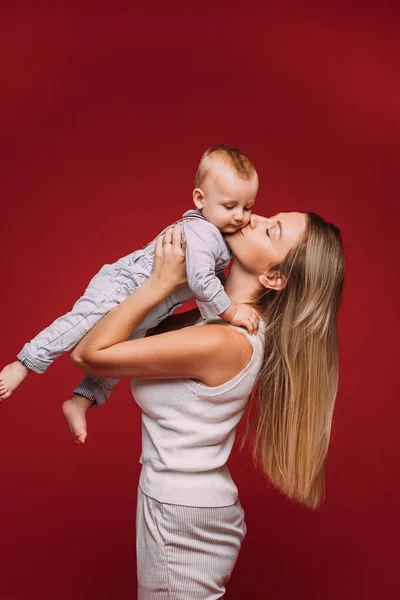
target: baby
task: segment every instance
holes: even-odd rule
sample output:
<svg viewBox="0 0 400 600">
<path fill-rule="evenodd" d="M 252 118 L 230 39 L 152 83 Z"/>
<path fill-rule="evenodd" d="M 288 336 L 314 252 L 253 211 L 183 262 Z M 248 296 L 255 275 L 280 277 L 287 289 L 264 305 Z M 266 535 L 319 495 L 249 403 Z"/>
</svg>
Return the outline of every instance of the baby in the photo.
<svg viewBox="0 0 400 600">
<path fill-rule="evenodd" d="M 152 329 L 173 312 L 182 302 L 195 296 L 202 318 L 217 316 L 236 326 L 245 326 L 251 333 L 258 322 L 257 312 L 246 304 L 233 304 L 224 290 L 224 269 L 228 266 L 231 256 L 229 249 L 221 233 L 231 234 L 248 224 L 258 189 L 258 178 L 254 165 L 238 149 L 220 144 L 209 149 L 201 157 L 195 180 L 193 198 L 196 209 L 187 211 L 180 220 L 186 241 L 186 265 L 189 290 L 183 299 L 176 294 L 162 302 L 133 333 L 131 338 L 144 337 L 148 329 Z M 67 351 L 72 350 L 97 321 L 144 283 L 151 274 L 156 242 L 156 238 L 141 250 L 136 251 L 112 264 L 105 264 L 90 282 L 84 294 L 74 305 L 71 311 L 57 319 L 23 347 L 17 356 L 18 360 L 6 366 L 0 373 L 0 400 L 6 399 L 13 393 L 30 372 L 44 373 L 56 358 Z M 107 399 L 118 380 L 86 375 L 74 391 L 74 398 L 83 396 L 98 406 Z"/>
</svg>

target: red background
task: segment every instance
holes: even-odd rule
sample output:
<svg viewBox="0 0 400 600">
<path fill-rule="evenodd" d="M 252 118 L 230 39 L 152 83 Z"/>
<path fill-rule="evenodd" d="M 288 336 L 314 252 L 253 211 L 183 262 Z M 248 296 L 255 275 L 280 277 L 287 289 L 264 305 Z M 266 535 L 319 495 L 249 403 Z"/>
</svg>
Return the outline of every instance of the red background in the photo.
<svg viewBox="0 0 400 600">
<path fill-rule="evenodd" d="M 191 205 L 192 182 L 200 155 L 210 144 L 224 142 L 237 146 L 256 163 L 261 182 L 256 212 L 268 215 L 287 210 L 316 211 L 342 227 L 347 261 L 345 294 L 340 318 L 341 382 L 327 472 L 327 500 L 319 511 L 313 513 L 279 495 L 252 466 L 248 453 L 235 451 L 230 464 L 247 514 L 248 534 L 226 596 L 230 600 L 253 598 L 340 600 L 399 599 L 398 575 L 399 503 L 399 403 L 396 352 L 398 347 L 397 282 L 398 270 L 400 89 L 399 9 L 392 3 L 323 6 L 292 2 L 250 3 L 231 1 L 210 3 L 148 1 L 137 7 L 133 3 L 89 4 L 4 3 L 0 15 L 2 56 L 0 110 L 2 149 L 0 184 L 2 201 L 0 246 L 2 261 L 1 364 L 11 361 L 22 345 L 58 315 L 66 312 L 101 265 L 135 250 Z M 91 600 L 135 598 L 134 525 L 141 422 L 126 381 L 121 383 L 104 409 L 89 412 L 89 441 L 84 448 L 74 444 L 59 409 L 81 375 L 65 356 L 43 378 L 33 374 L 0 408 L 1 488 L 0 598 L 4 600 L 59 599 Z"/>
</svg>

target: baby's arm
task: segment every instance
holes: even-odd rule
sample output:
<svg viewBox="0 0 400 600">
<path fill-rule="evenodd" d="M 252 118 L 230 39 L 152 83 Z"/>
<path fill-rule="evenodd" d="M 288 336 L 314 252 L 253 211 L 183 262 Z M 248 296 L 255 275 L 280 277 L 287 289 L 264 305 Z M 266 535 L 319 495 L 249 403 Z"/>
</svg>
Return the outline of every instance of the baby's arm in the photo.
<svg viewBox="0 0 400 600">
<path fill-rule="evenodd" d="M 217 315 L 224 320 L 236 326 L 245 326 L 250 333 L 256 333 L 258 325 L 258 315 L 254 308 L 244 304 L 235 305 L 226 293 L 220 278 L 215 271 L 217 259 L 224 256 L 229 262 L 229 254 L 222 236 L 215 227 L 208 223 L 197 221 L 184 228 L 186 243 L 186 266 L 188 283 L 196 298 L 199 309 L 203 318 L 208 318 Z"/>
<path fill-rule="evenodd" d="M 183 226 L 186 242 L 186 267 L 188 283 L 194 294 L 202 317 L 207 318 L 215 316 L 225 312 L 231 306 L 231 300 L 225 291 L 221 281 L 216 274 L 216 263 L 219 256 L 225 252 L 228 263 L 229 255 L 221 236 L 217 229 L 209 223 L 201 221 L 195 221 Z"/>
<path fill-rule="evenodd" d="M 243 303 L 241 304 L 232 304 L 224 314 L 219 316 L 230 323 L 235 326 L 239 326 L 246 327 L 250 334 L 256 333 L 258 329 L 259 320 L 259 316 L 257 312 L 254 308 L 249 305 Z"/>
</svg>

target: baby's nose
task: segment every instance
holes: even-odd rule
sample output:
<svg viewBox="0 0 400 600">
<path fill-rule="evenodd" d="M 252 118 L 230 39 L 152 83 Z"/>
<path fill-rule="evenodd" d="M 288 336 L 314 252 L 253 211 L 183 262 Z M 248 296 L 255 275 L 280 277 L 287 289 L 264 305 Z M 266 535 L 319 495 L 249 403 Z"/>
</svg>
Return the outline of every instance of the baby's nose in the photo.
<svg viewBox="0 0 400 600">
<path fill-rule="evenodd" d="M 239 222 L 243 220 L 243 211 L 236 211 L 233 217 L 235 221 Z"/>
</svg>

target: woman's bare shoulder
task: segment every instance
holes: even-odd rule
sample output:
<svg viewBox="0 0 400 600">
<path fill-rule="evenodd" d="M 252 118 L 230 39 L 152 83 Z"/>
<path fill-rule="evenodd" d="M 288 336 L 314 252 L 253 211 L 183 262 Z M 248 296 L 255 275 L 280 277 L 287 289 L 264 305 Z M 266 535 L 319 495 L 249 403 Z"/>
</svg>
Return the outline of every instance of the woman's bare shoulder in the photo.
<svg viewBox="0 0 400 600">
<path fill-rule="evenodd" d="M 203 325 L 188 326 L 178 331 L 170 332 L 171 338 L 183 340 L 190 339 L 194 340 L 201 345 L 206 342 L 209 350 L 217 352 L 221 350 L 228 350 L 227 345 L 235 351 L 241 350 L 247 350 L 251 356 L 252 350 L 252 345 L 246 336 L 235 329 L 230 327 L 228 323 L 222 321 L 219 323 L 206 323 Z"/>
<path fill-rule="evenodd" d="M 235 328 L 231 327 L 228 323 L 222 321 L 218 323 L 205 323 L 204 325 L 191 327 L 193 329 L 197 329 L 200 333 L 201 329 L 203 335 L 213 341 L 215 345 L 225 347 L 227 343 L 236 349 L 243 348 L 249 348 L 251 354 L 251 349 L 252 347 L 250 342 L 246 336 Z"/>
<path fill-rule="evenodd" d="M 246 336 L 223 322 L 217 324 L 213 323 L 192 327 L 193 333 L 197 339 L 197 343 L 203 345 L 207 350 L 207 360 L 205 360 L 199 374 L 199 380 L 209 386 L 218 386 L 232 379 L 242 371 L 247 366 L 251 359 L 253 350 L 250 342 Z"/>
</svg>

